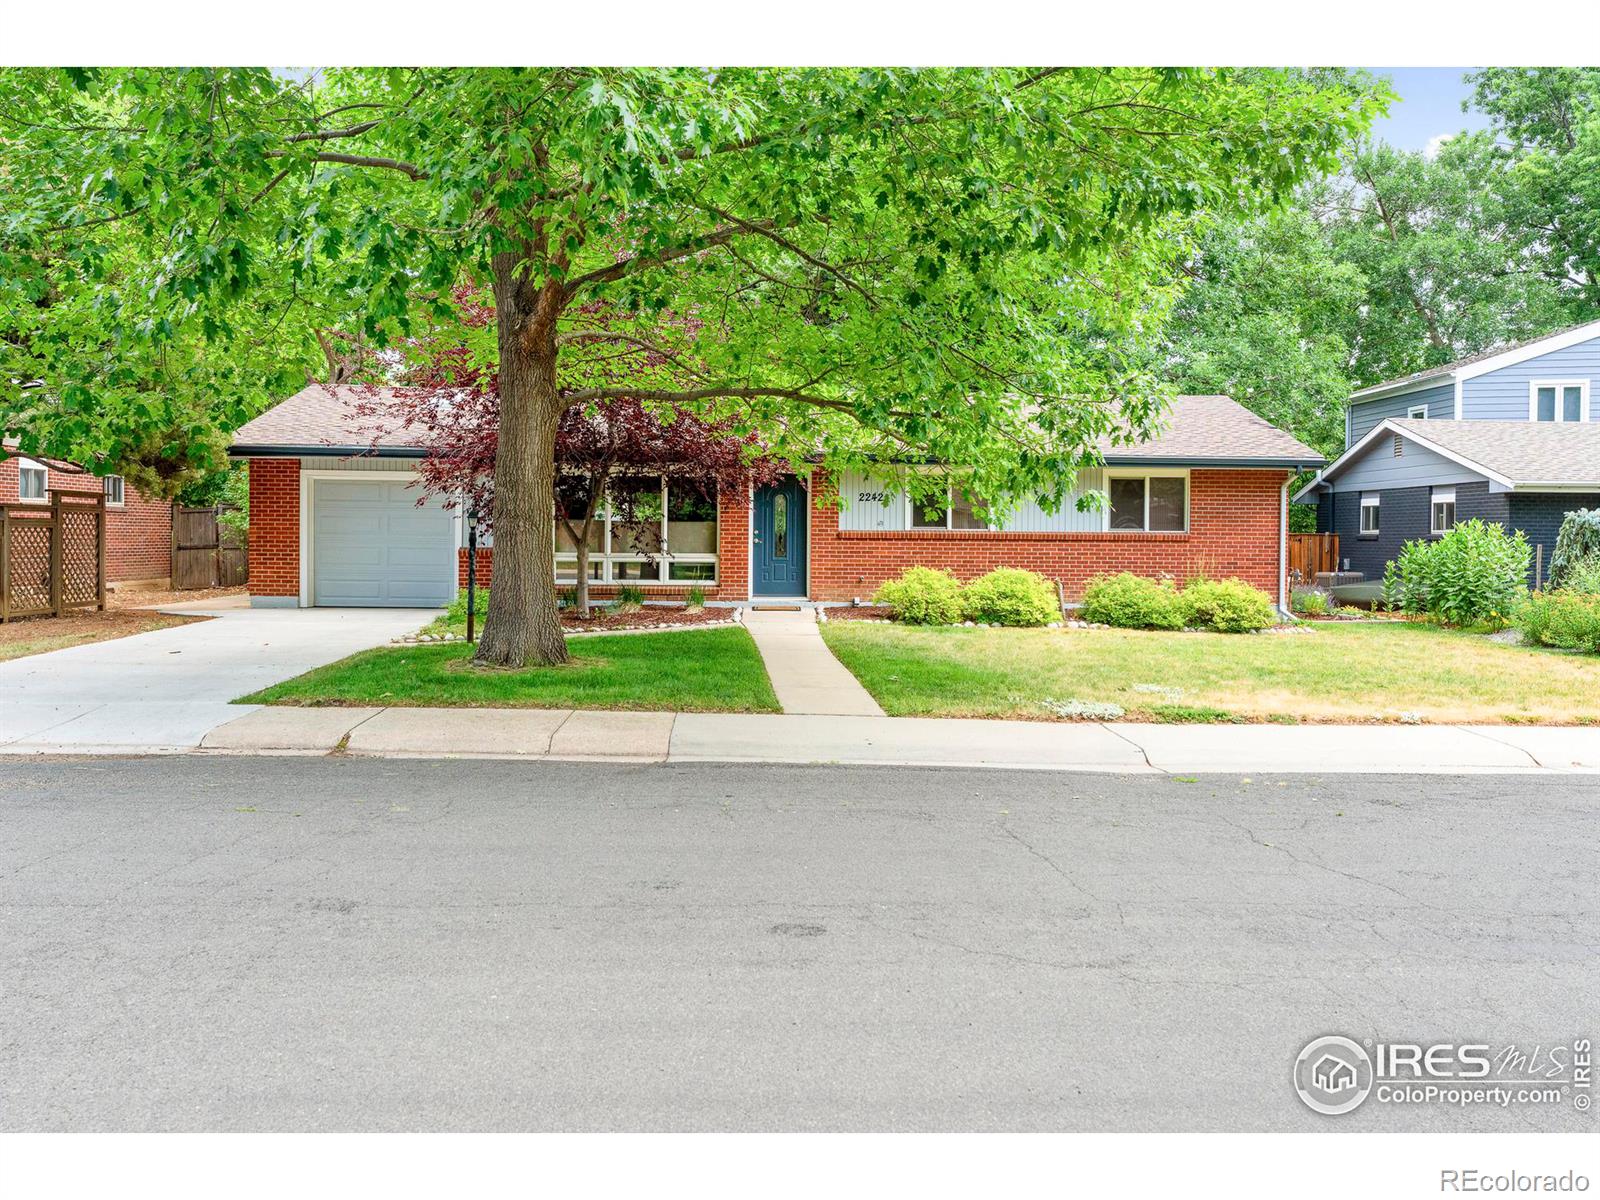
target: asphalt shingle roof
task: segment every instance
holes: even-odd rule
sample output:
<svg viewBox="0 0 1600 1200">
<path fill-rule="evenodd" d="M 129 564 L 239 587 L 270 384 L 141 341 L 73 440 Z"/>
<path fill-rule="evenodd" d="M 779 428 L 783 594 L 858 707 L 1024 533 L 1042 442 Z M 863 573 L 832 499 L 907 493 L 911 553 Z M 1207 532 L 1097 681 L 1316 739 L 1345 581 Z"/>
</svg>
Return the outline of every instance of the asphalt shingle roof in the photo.
<svg viewBox="0 0 1600 1200">
<path fill-rule="evenodd" d="M 1355 396 L 1363 396 L 1367 393 L 1400 387 L 1412 383 L 1451 375 L 1458 370 L 1501 355 L 1537 346 L 1541 343 L 1563 336 L 1594 322 L 1581 324 L 1515 343 L 1503 344 L 1457 360 L 1410 374 L 1363 387 L 1356 392 Z"/>
<path fill-rule="evenodd" d="M 1132 445 L 1114 445 L 1103 439 L 1100 449 L 1108 464 L 1168 459 L 1225 462 L 1287 464 L 1318 466 L 1325 462 L 1325 457 L 1229 397 L 1221 395 L 1190 395 L 1175 397 L 1155 437 Z"/>
<path fill-rule="evenodd" d="M 1115 445 L 1107 438 L 1100 447 L 1107 462 L 1114 465 L 1152 462 L 1197 461 L 1244 464 L 1321 466 L 1324 457 L 1226 396 L 1178 396 L 1162 419 L 1160 432 L 1153 438 L 1132 445 Z M 382 403 L 389 389 L 361 386 L 312 384 L 241 427 L 233 438 L 233 454 L 247 458 L 251 450 L 349 453 L 363 451 L 374 445 L 390 452 L 420 451 L 417 432 L 391 428 L 373 435 L 379 420 L 357 414 L 357 404 Z"/>
<path fill-rule="evenodd" d="M 334 385 L 311 384 L 240 427 L 233 437 L 233 454 L 246 457 L 249 449 L 272 449 L 303 448 L 345 453 L 365 450 L 375 445 L 383 449 L 421 451 L 418 432 L 385 427 L 379 418 L 359 415 L 357 405 L 384 403 L 391 395 L 390 389 L 360 385 Z"/>
<path fill-rule="evenodd" d="M 1435 420 L 1391 419 L 1390 425 L 1451 452 L 1511 481 L 1515 485 L 1550 484 L 1592 484 L 1600 488 L 1600 422 L 1562 423 L 1503 420 Z"/>
</svg>

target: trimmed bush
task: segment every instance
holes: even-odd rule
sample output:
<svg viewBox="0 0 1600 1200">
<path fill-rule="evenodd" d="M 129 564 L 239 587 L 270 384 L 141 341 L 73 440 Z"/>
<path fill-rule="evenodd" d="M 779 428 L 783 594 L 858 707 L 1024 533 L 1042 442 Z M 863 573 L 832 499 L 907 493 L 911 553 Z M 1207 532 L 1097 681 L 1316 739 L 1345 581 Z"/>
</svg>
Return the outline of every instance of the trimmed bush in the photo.
<svg viewBox="0 0 1600 1200">
<path fill-rule="evenodd" d="M 1415 614 L 1427 613 L 1448 624 L 1460 626 L 1507 621 L 1524 595 L 1531 551 L 1521 530 L 1510 536 L 1498 525 L 1475 519 L 1462 522 L 1438 540 L 1407 542 L 1397 559 L 1386 568 L 1384 580 L 1385 605 Z"/>
<path fill-rule="evenodd" d="M 1600 510 L 1579 509 L 1565 515 L 1550 556 L 1548 588 L 1552 591 L 1571 586 L 1568 576 L 1582 564 L 1600 562 Z"/>
<path fill-rule="evenodd" d="M 1514 622 L 1529 642 L 1555 647 L 1600 654 L 1600 595 L 1584 593 L 1569 589 L 1558 591 L 1532 594 L 1518 609 Z"/>
<path fill-rule="evenodd" d="M 1000 568 L 968 583 L 962 592 L 962 609 L 965 619 L 981 623 L 1008 626 L 1043 626 L 1061 619 L 1056 585 L 1044 576 L 1022 569 Z"/>
<path fill-rule="evenodd" d="M 1264 592 L 1237 578 L 1216 581 L 1197 580 L 1189 584 L 1179 595 L 1180 608 L 1186 625 L 1227 633 L 1244 633 L 1266 628 L 1276 622 L 1276 614 L 1270 597 Z"/>
<path fill-rule="evenodd" d="M 908 624 L 925 625 L 951 624 L 960 620 L 962 612 L 961 584 L 951 572 L 924 567 L 910 567 L 897 579 L 886 582 L 878 588 L 873 603 L 889 607 L 895 620 Z"/>
<path fill-rule="evenodd" d="M 1086 586 L 1080 614 L 1086 621 L 1118 627 L 1174 630 L 1183 628 L 1184 618 L 1177 590 L 1169 581 L 1160 582 L 1127 572 L 1121 574 L 1096 576 Z"/>
</svg>

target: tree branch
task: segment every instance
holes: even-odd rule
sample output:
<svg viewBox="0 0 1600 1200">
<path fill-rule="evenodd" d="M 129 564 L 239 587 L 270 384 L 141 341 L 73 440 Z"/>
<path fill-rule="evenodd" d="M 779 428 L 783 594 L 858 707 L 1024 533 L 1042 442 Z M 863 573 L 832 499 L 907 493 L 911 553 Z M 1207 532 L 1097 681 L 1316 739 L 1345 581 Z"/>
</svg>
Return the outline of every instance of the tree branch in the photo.
<svg viewBox="0 0 1600 1200">
<path fill-rule="evenodd" d="M 611 265 L 574 278 L 566 284 L 566 293 L 569 298 L 584 287 L 592 284 L 612 282 L 651 267 L 664 265 L 726 243 L 732 238 L 744 232 L 760 232 L 744 222 L 721 227 L 702 237 L 653 255 L 636 255 L 625 258 Z"/>
<path fill-rule="evenodd" d="M 304 132 L 287 136 L 284 140 L 293 143 L 308 141 L 317 141 L 355 137 L 371 130 L 381 123 L 380 118 L 368 121 L 340 129 L 323 130 Z"/>
<path fill-rule="evenodd" d="M 320 152 L 308 157 L 303 161 L 332 163 L 388 169 L 403 173 L 418 181 L 429 178 L 429 173 L 413 164 L 389 158 L 328 152 Z M 269 158 L 282 158 L 291 157 L 291 151 L 267 151 L 265 156 Z"/>
</svg>

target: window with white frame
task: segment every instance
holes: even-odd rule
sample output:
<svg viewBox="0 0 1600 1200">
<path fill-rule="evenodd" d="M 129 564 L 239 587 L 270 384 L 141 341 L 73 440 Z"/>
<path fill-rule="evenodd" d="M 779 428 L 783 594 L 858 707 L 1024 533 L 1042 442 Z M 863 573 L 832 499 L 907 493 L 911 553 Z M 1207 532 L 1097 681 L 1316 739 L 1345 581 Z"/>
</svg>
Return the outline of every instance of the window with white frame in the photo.
<svg viewBox="0 0 1600 1200">
<path fill-rule="evenodd" d="M 672 485 L 655 476 L 625 478 L 611 483 L 610 496 L 619 502 L 605 502 L 592 523 L 588 538 L 590 582 L 649 583 L 713 583 L 717 577 L 718 522 L 716 500 L 687 485 Z M 557 582 L 576 582 L 577 545 L 559 518 L 554 531 Z"/>
<path fill-rule="evenodd" d="M 48 498 L 48 469 L 42 464 L 28 458 L 20 458 L 18 462 L 19 466 L 19 500 L 42 502 Z"/>
<path fill-rule="evenodd" d="M 106 505 L 110 507 L 123 507 L 125 502 L 125 488 L 123 476 L 118 475 L 103 476 L 103 492 Z"/>
<path fill-rule="evenodd" d="M 911 529 L 984 530 L 992 527 L 985 513 L 987 506 L 981 497 L 957 484 L 946 489 L 943 504 L 909 497 L 909 520 Z"/>
<path fill-rule="evenodd" d="M 1428 419 L 1428 408 L 1426 404 L 1409 406 L 1407 414 L 1409 419 Z"/>
<path fill-rule="evenodd" d="M 1380 531 L 1380 497 L 1376 494 L 1363 494 L 1360 499 L 1360 510 L 1359 531 L 1362 536 L 1376 536 Z"/>
<path fill-rule="evenodd" d="M 1530 421 L 1564 423 L 1587 421 L 1589 413 L 1589 382 L 1585 380 L 1534 380 L 1530 386 Z"/>
<path fill-rule="evenodd" d="M 1430 530 L 1432 534 L 1439 535 L 1449 532 L 1456 524 L 1456 492 L 1454 487 L 1433 487 L 1431 495 L 1431 517 Z"/>
<path fill-rule="evenodd" d="M 1188 504 L 1186 473 L 1107 474 L 1106 528 L 1113 532 L 1183 532 L 1187 530 Z"/>
</svg>

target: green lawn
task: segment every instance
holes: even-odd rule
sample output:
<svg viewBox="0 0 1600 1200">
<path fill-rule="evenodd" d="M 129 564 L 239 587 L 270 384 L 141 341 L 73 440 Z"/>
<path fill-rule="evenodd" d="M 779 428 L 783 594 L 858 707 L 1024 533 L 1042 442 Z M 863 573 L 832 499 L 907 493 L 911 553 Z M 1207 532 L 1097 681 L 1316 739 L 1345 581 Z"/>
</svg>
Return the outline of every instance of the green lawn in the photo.
<svg viewBox="0 0 1600 1200">
<path fill-rule="evenodd" d="M 1028 630 L 904 627 L 877 623 L 833 622 L 822 627 L 827 644 L 891 715 L 992 716 L 1050 719 L 1046 701 L 1114 702 L 1134 720 L 1397 721 L 1403 712 L 1434 722 L 1586 723 L 1600 720 L 1600 659 L 1490 643 L 1485 637 L 1418 624 L 1386 622 L 1313 625 L 1308 633 L 1247 635 L 1074 629 Z"/>
<path fill-rule="evenodd" d="M 470 663 L 472 648 L 464 644 L 420 645 L 368 650 L 242 698 L 240 702 L 303 705 L 457 706 L 744 712 L 775 712 L 780 710 L 756 647 L 743 627 L 586 637 L 569 640 L 570 664 L 512 671 L 474 668 Z"/>
</svg>

